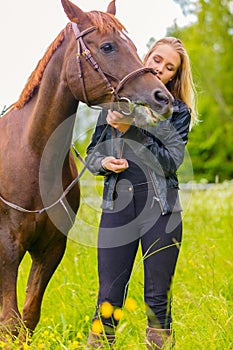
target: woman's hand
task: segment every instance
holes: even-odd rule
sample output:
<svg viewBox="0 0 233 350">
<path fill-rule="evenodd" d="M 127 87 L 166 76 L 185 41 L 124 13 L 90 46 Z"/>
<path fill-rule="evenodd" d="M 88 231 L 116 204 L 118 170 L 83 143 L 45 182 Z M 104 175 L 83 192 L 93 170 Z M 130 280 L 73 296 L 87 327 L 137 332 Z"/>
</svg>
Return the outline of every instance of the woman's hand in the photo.
<svg viewBox="0 0 233 350">
<path fill-rule="evenodd" d="M 104 169 L 106 169 L 112 171 L 116 173 L 119 173 L 125 170 L 129 167 L 128 163 L 126 159 L 118 159 L 112 156 L 108 156 L 103 159 L 101 163 Z"/>
<path fill-rule="evenodd" d="M 106 119 L 108 124 L 117 129 L 121 132 L 126 132 L 129 128 L 133 121 L 133 118 L 128 116 L 125 116 L 116 111 L 114 111 L 108 110 L 108 114 Z"/>
</svg>

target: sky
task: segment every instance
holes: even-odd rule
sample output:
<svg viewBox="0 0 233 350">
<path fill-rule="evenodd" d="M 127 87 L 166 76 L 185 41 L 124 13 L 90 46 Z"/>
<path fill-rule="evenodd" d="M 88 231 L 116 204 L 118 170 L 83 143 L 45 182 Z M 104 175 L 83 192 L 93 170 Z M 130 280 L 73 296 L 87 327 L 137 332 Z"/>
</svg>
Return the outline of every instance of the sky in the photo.
<svg viewBox="0 0 233 350">
<path fill-rule="evenodd" d="M 0 113 L 5 105 L 9 106 L 17 100 L 28 78 L 36 66 L 38 62 L 43 56 L 47 48 L 69 21 L 64 11 L 60 0 L 11 0 L 5 1 L 1 0 L 0 7 L 0 61 Z M 158 39 L 166 35 L 166 29 L 176 21 L 179 26 L 183 26 L 189 22 L 188 18 L 184 17 L 180 8 L 173 0 L 143 0 L 139 1 L 131 0 L 116 0 L 116 16 L 126 28 L 129 36 L 135 44 L 141 58 L 147 51 L 147 43 L 151 37 Z M 74 0 L 72 1 L 84 11 L 96 10 L 105 11 L 110 1 L 110 0 Z"/>
</svg>

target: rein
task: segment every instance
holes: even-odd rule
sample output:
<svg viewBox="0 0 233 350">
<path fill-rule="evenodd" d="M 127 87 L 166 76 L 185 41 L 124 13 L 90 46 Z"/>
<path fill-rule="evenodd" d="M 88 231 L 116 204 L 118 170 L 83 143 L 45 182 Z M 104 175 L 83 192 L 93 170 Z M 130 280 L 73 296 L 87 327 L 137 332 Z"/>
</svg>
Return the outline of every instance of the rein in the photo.
<svg viewBox="0 0 233 350">
<path fill-rule="evenodd" d="M 116 99 L 116 102 L 124 101 L 128 103 L 131 107 L 135 104 L 126 97 L 119 96 L 119 92 L 124 86 L 128 82 L 144 73 L 151 73 L 155 75 L 156 73 L 154 69 L 146 67 L 142 67 L 130 73 L 120 80 L 121 79 L 116 78 L 110 74 L 103 71 L 92 55 L 90 51 L 87 47 L 83 39 L 84 36 L 93 31 L 97 29 L 95 26 L 88 28 L 81 32 L 80 31 L 77 24 L 72 22 L 72 26 L 77 42 L 77 53 L 76 55 L 78 63 L 78 75 L 81 81 L 83 96 L 85 103 L 90 107 L 92 107 L 88 99 L 86 91 L 82 65 L 81 57 L 85 57 L 86 61 L 90 63 L 94 70 L 98 71 L 101 76 L 105 82 L 112 95 L 111 105 Z M 70 184 L 64 191 L 60 197 L 54 202 L 49 206 L 36 210 L 29 210 L 8 201 L 0 195 L 0 200 L 5 204 L 15 210 L 25 213 L 37 214 L 41 214 L 47 211 L 55 206 L 60 203 L 66 212 L 72 224 L 74 224 L 67 209 L 63 201 L 64 199 L 75 185 L 79 182 L 81 178 L 88 166 L 91 160 L 91 156 L 84 165 L 84 166 L 80 173 Z M 108 126 L 107 124 L 100 137 L 95 147 L 96 148 L 103 139 L 106 134 Z M 112 80 L 118 83 L 118 84 L 115 89 L 109 80 L 108 77 Z M 120 112 L 126 115 L 132 114 L 122 111 Z M 3 115 L 6 111 L 5 107 L 1 115 Z"/>
<path fill-rule="evenodd" d="M 11 106 L 6 107 L 6 105 L 4 106 L 2 112 L 0 114 L 0 118 L 4 116 L 8 110 L 9 110 L 15 105 L 13 104 L 9 105 Z"/>
<path fill-rule="evenodd" d="M 88 167 L 89 164 L 92 159 L 91 156 L 86 163 L 83 161 L 84 166 L 80 173 L 79 174 L 70 184 L 65 190 L 59 198 L 49 206 L 36 210 L 29 210 L 10 202 L 5 199 L 0 195 L 0 197 L 1 201 L 10 207 L 18 211 L 25 213 L 37 214 L 41 214 L 52 208 L 58 204 L 60 203 L 62 205 L 66 212 L 72 224 L 73 224 L 73 220 L 72 220 L 68 211 L 63 201 L 63 200 L 68 194 L 71 190 L 80 180 L 85 171 Z M 96 144 L 93 151 L 97 148 L 98 144 L 102 142 L 104 137 L 105 137 L 109 125 L 106 125 L 106 126 L 102 133 L 100 138 Z M 77 154 L 76 150 L 73 145 L 74 150 L 75 150 L 76 155 Z"/>
</svg>

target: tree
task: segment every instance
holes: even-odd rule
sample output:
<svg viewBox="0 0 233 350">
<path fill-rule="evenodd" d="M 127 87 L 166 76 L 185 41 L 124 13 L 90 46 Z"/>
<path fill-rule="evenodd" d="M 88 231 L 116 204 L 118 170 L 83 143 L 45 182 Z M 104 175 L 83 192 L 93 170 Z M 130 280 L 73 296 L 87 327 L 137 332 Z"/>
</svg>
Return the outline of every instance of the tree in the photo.
<svg viewBox="0 0 233 350">
<path fill-rule="evenodd" d="M 190 56 L 194 79 L 197 85 L 198 95 L 198 105 L 200 124 L 195 127 L 191 133 L 188 148 L 193 164 L 195 180 L 205 178 L 212 183 L 218 175 L 220 181 L 233 178 L 233 144 L 232 140 L 233 130 L 233 106 L 232 102 L 233 94 L 232 81 L 233 81 L 232 58 L 233 38 L 232 1 L 228 0 L 194 0 L 190 1 L 184 0 L 173 0 L 181 6 L 185 15 L 190 14 L 195 15 L 196 20 L 188 26 L 179 29 L 175 22 L 172 27 L 168 29 L 167 35 L 171 35 L 179 37 L 184 43 Z"/>
</svg>

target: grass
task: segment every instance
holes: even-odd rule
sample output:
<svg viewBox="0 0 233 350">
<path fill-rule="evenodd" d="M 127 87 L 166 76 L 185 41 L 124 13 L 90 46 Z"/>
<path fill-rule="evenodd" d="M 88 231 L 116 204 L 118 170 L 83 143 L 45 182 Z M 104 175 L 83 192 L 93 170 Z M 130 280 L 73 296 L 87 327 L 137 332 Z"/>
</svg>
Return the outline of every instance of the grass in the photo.
<svg viewBox="0 0 233 350">
<path fill-rule="evenodd" d="M 191 195 L 186 193 L 182 194 L 185 209 L 183 213 L 184 221 L 184 228 L 183 241 L 173 286 L 173 318 L 176 335 L 176 350 L 190 350 L 233 349 L 233 261 L 232 257 L 233 247 L 233 185 L 229 183 L 215 186 L 205 191 L 193 191 Z M 100 211 L 99 207 L 101 190 L 97 182 L 93 189 L 83 185 L 82 205 L 79 212 L 74 226 L 70 233 L 67 249 L 64 257 L 47 288 L 43 302 L 41 319 L 35 331 L 30 349 L 46 349 L 59 350 L 84 349 L 94 309 L 97 293 L 97 269 L 95 244 Z M 139 268 L 135 269 L 130 284 L 129 295 L 136 303 L 137 307 L 132 310 L 125 310 L 117 332 L 117 344 L 115 349 L 140 350 L 145 349 L 144 338 L 146 323 L 143 299 L 143 271 L 141 261 L 140 251 L 137 257 Z M 31 259 L 27 255 L 20 267 L 18 289 L 20 306 L 22 307 L 25 293 L 26 280 Z M 17 343 L 11 345 L 11 349 L 18 349 Z M 0 343 L 0 349 L 4 349 L 5 345 Z"/>
</svg>

